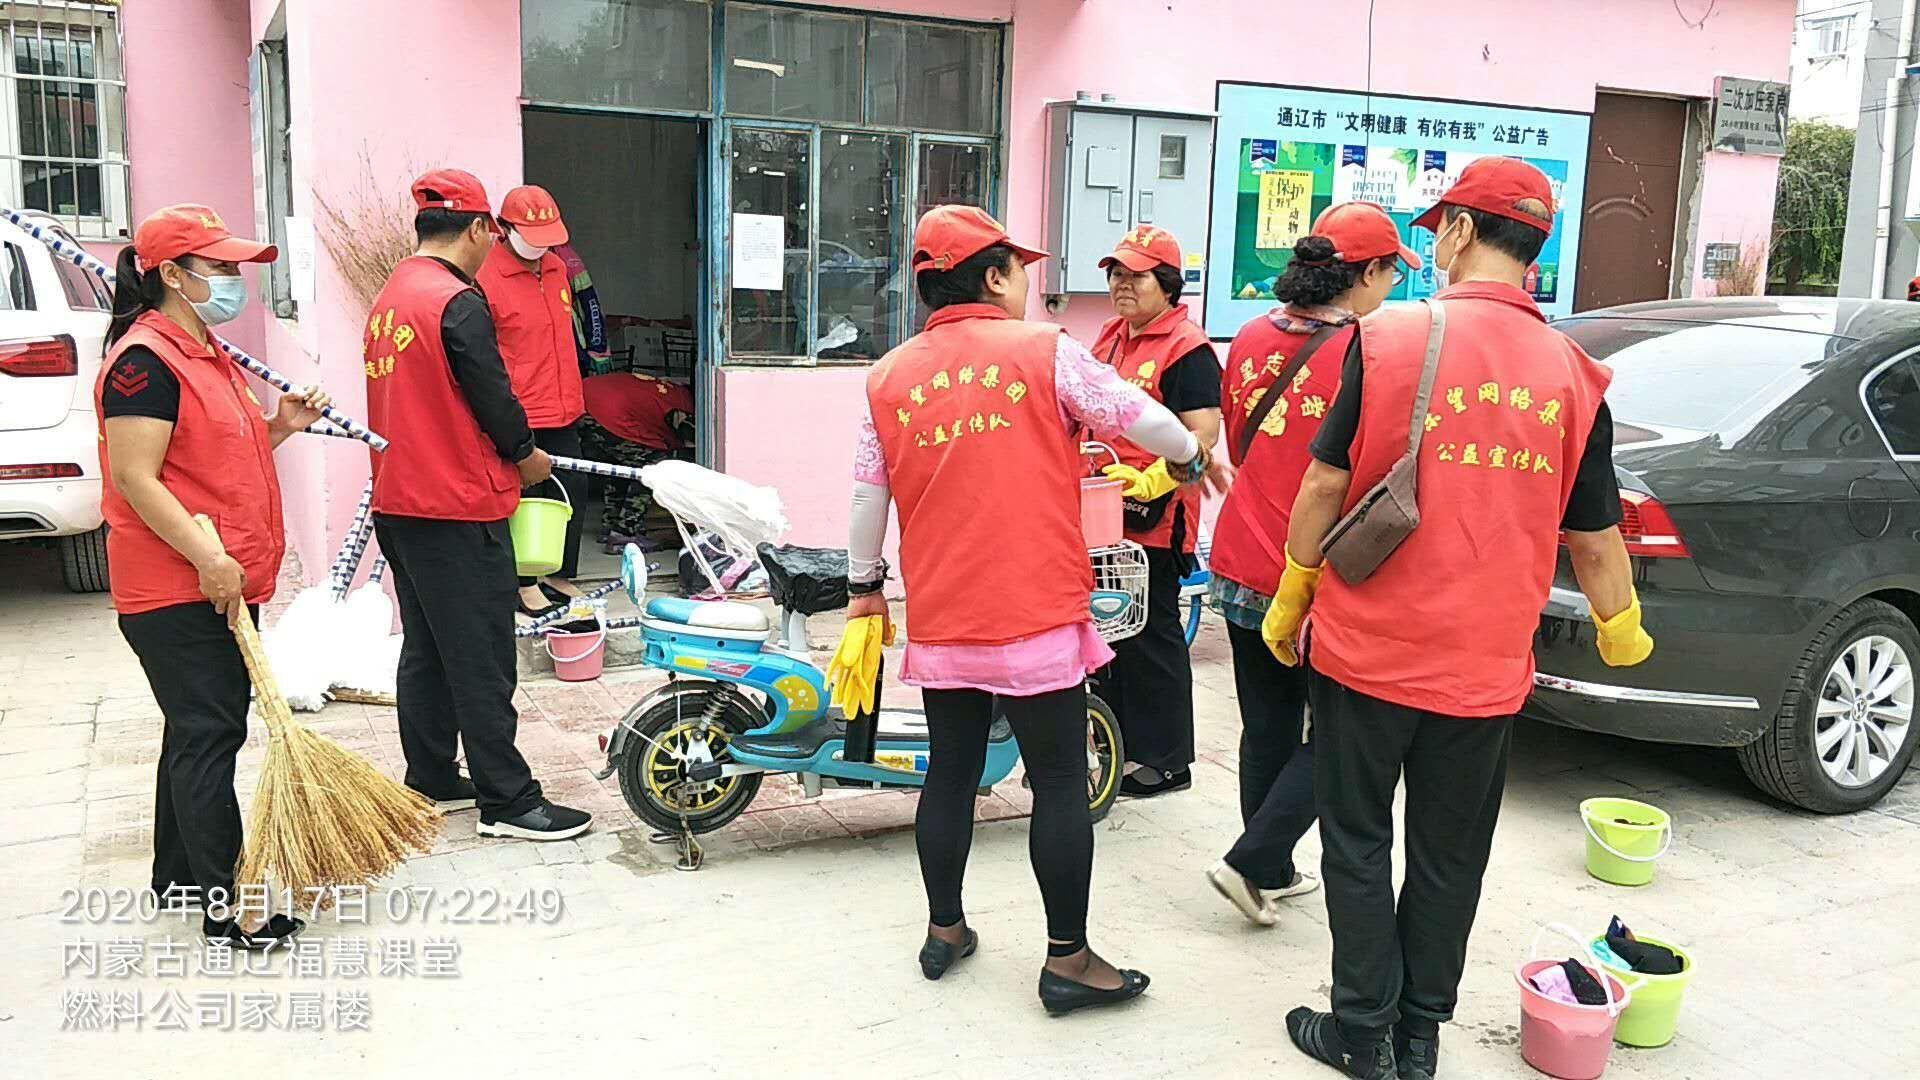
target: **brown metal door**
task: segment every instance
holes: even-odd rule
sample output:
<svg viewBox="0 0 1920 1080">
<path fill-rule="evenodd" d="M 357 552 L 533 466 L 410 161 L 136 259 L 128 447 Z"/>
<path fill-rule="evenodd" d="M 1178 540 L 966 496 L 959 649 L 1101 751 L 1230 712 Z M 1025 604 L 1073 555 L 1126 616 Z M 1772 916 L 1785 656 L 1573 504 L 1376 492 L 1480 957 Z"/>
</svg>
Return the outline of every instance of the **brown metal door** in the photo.
<svg viewBox="0 0 1920 1080">
<path fill-rule="evenodd" d="M 1681 167 L 1687 118 L 1687 103 L 1677 100 L 1599 92 L 1592 123 L 1574 307 L 1580 310 L 1669 297 L 1672 274 Z"/>
</svg>

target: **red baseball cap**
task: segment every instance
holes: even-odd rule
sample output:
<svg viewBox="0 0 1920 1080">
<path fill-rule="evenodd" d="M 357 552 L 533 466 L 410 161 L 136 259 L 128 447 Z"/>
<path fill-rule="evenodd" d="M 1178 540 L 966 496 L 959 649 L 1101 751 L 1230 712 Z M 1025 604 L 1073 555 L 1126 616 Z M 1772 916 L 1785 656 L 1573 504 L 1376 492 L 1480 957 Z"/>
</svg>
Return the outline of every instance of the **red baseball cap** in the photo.
<svg viewBox="0 0 1920 1080">
<path fill-rule="evenodd" d="M 500 219 L 513 227 L 527 244 L 538 247 L 554 247 L 568 243 L 569 233 L 561 218 L 559 208 L 550 193 L 540 186 L 523 185 L 508 192 L 503 199 L 499 215 Z"/>
<path fill-rule="evenodd" d="M 1123 235 L 1113 252 L 1101 260 L 1098 265 L 1103 271 L 1116 262 L 1136 273 L 1146 272 L 1159 265 L 1164 265 L 1178 270 L 1182 269 L 1181 253 L 1176 240 L 1170 232 L 1151 225 L 1141 225 Z"/>
<path fill-rule="evenodd" d="M 1046 252 L 1013 243 L 1002 226 L 986 211 L 976 206 L 954 204 L 935 207 L 924 214 L 916 225 L 911 266 L 914 274 L 926 269 L 949 270 L 991 246 L 1002 243 L 1013 249 L 1024 263 L 1031 263 L 1048 257 Z"/>
<path fill-rule="evenodd" d="M 1311 234 L 1331 241 L 1335 249 L 1334 260 L 1344 263 L 1359 263 L 1395 255 L 1411 269 L 1421 269 L 1422 259 L 1402 243 L 1397 226 L 1382 207 L 1371 202 L 1354 201 L 1335 205 L 1322 212 L 1312 226 Z"/>
<path fill-rule="evenodd" d="M 1523 223 L 1544 232 L 1551 232 L 1554 207 L 1550 181 L 1540 170 L 1521 160 L 1508 157 L 1482 157 L 1464 168 L 1455 182 L 1441 197 L 1439 202 L 1412 223 L 1437 233 L 1443 206 L 1449 205 L 1477 210 Z M 1546 210 L 1544 216 L 1521 209 L 1521 203 L 1534 201 Z"/>
<path fill-rule="evenodd" d="M 206 206 L 197 204 L 178 204 L 155 211 L 140 224 L 134 233 L 133 246 L 142 269 L 149 270 L 163 262 L 191 254 L 215 261 L 241 263 L 274 261 L 279 253 L 273 245 L 233 236 L 217 212 Z"/>
<path fill-rule="evenodd" d="M 411 193 L 418 209 L 443 209 L 461 212 L 492 214 L 484 187 L 478 178 L 464 170 L 442 168 L 430 171 L 418 178 L 412 185 Z"/>
</svg>

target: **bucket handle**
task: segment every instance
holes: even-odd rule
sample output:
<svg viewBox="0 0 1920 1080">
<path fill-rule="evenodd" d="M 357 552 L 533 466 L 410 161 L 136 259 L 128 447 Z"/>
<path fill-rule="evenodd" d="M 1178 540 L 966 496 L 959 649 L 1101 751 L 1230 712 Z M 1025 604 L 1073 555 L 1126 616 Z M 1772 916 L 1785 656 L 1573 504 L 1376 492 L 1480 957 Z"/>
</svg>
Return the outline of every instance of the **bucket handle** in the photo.
<svg viewBox="0 0 1920 1080">
<path fill-rule="evenodd" d="M 562 497 L 561 501 L 568 507 L 570 517 L 573 510 L 571 503 L 570 497 L 564 484 L 556 477 L 550 476 L 549 478 L 560 492 Z"/>
<path fill-rule="evenodd" d="M 1542 925 L 1536 932 L 1529 949 L 1529 961 L 1545 959 L 1541 951 L 1542 939 L 1550 933 L 1563 936 L 1579 947 L 1573 958 L 1587 966 L 1585 960 L 1592 960 L 1590 938 L 1584 937 L 1565 924 L 1556 922 Z M 1646 984 L 1644 978 L 1637 978 L 1629 982 L 1619 974 L 1594 960 L 1593 964 L 1597 978 L 1606 996 L 1606 1008 L 1610 1016 L 1618 1016 L 1627 1004 L 1615 998 L 1612 990 L 1613 982 L 1617 979 L 1629 997 Z"/>
<path fill-rule="evenodd" d="M 1111 456 L 1114 464 L 1120 464 L 1120 457 L 1114 448 L 1103 442 L 1091 441 L 1083 441 L 1080 445 L 1080 452 L 1084 457 L 1103 453 Z M 1095 475 L 1100 475 L 1100 467 L 1095 470 Z"/>
<path fill-rule="evenodd" d="M 1673 839 L 1673 833 L 1670 815 L 1663 828 L 1664 840 L 1659 851 L 1649 856 L 1638 856 L 1625 854 L 1612 847 L 1594 828 L 1592 816 L 1582 811 L 1582 821 L 1588 837 L 1609 854 L 1624 861 L 1635 863 L 1652 863 L 1663 857 L 1669 852 Z"/>
<path fill-rule="evenodd" d="M 605 617 L 597 611 L 594 617 L 598 625 L 597 638 L 593 645 L 578 655 L 569 658 L 570 661 L 582 660 L 594 653 L 604 646 L 608 635 Z M 551 643 L 552 639 L 551 632 L 542 635 L 542 643 L 552 660 L 558 663 L 558 657 L 554 655 Z"/>
</svg>

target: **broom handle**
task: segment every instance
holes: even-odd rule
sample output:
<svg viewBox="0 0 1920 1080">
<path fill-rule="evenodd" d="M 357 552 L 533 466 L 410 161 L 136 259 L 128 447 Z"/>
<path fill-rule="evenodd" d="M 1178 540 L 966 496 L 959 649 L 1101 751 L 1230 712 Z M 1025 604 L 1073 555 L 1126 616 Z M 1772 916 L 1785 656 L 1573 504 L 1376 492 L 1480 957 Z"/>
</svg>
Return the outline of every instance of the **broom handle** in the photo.
<svg viewBox="0 0 1920 1080">
<path fill-rule="evenodd" d="M 292 724 L 291 710 L 280 691 L 254 624 L 243 598 L 237 617 L 230 627 L 244 660 L 256 697 L 256 707 L 266 721 L 271 734 L 279 734 Z M 220 539 L 215 525 L 206 515 L 196 514 L 195 519 L 207 534 L 218 543 Z"/>
</svg>

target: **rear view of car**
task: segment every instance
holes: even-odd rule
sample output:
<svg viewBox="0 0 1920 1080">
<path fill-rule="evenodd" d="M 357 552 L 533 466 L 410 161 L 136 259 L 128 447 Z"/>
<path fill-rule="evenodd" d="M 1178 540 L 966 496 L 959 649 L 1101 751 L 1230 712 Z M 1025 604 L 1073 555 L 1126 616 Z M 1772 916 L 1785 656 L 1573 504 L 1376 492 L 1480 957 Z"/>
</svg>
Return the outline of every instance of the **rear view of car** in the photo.
<svg viewBox="0 0 1920 1080">
<path fill-rule="evenodd" d="M 1622 490 L 1622 530 L 1655 652 L 1640 668 L 1609 670 L 1595 654 L 1589 610 L 1563 554 L 1536 641 L 1537 687 L 1526 712 L 1544 720 L 1651 741 L 1734 748 L 1751 780 L 1780 799 L 1824 813 L 1856 810 L 1874 804 L 1898 781 L 1912 755 L 1913 665 L 1920 657 L 1913 619 L 1920 611 L 1920 496 L 1912 448 L 1895 448 L 1886 419 L 1918 408 L 1909 353 L 1920 347 L 1920 310 L 1901 305 L 1760 300 L 1638 305 L 1583 315 L 1557 324 L 1616 372 L 1607 399 L 1615 421 L 1615 463 Z"/>
<path fill-rule="evenodd" d="M 44 245 L 13 225 L 0 223 L 0 541 L 42 541 L 58 546 L 65 585 L 76 592 L 103 591 L 108 582 L 93 392 L 109 317 L 110 297 L 104 285 L 84 270 L 54 258 Z M 37 222 L 71 241 L 51 220 Z"/>
</svg>

